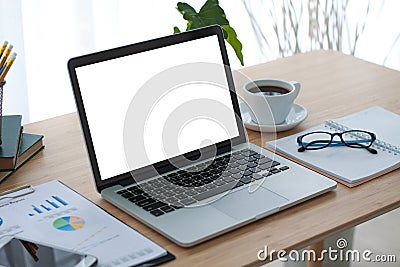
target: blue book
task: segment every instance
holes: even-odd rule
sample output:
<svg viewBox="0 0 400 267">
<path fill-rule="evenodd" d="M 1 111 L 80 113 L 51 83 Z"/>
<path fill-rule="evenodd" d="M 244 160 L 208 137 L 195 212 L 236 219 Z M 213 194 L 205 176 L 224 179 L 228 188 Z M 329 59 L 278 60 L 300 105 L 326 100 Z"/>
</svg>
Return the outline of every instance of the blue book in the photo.
<svg viewBox="0 0 400 267">
<path fill-rule="evenodd" d="M 19 168 L 32 158 L 44 148 L 43 139 L 43 135 L 39 135 L 26 133 L 22 133 L 21 140 L 19 148 L 18 156 L 16 164 L 14 170 L 10 171 L 1 171 L 0 174 L 0 182 L 4 180 L 12 174 Z"/>
<path fill-rule="evenodd" d="M 20 115 L 8 115 L 6 116 L 2 116 L 1 121 L 1 140 L 2 140 L 0 148 L 0 170 L 14 170 L 15 166 L 18 155 L 20 141 L 22 130 L 21 124 L 22 116 Z"/>
</svg>

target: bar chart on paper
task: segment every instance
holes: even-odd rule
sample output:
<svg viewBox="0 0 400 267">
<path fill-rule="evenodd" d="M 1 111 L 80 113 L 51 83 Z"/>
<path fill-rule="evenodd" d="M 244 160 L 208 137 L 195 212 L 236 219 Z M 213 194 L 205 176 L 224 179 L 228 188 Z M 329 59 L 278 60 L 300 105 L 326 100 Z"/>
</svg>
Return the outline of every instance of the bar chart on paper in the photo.
<svg viewBox="0 0 400 267">
<path fill-rule="evenodd" d="M 45 213 L 53 210 L 58 209 L 65 206 L 68 206 L 68 202 L 64 200 L 61 197 L 54 195 L 49 199 L 47 199 L 41 204 L 37 204 L 39 205 L 32 204 L 32 213 L 31 211 L 28 215 L 32 217 L 33 216 Z"/>
<path fill-rule="evenodd" d="M 33 193 L 11 200 L 7 199 L 0 203 L 0 238 L 6 235 L 16 235 L 31 240 L 40 240 L 58 247 L 62 247 L 95 256 L 98 260 L 98 266 L 133 266 L 139 263 L 164 254 L 164 250 L 141 235 L 119 221 L 57 180 L 54 180 L 45 184 L 35 186 Z M 38 264 L 42 266 L 48 266 L 45 264 Z"/>
</svg>

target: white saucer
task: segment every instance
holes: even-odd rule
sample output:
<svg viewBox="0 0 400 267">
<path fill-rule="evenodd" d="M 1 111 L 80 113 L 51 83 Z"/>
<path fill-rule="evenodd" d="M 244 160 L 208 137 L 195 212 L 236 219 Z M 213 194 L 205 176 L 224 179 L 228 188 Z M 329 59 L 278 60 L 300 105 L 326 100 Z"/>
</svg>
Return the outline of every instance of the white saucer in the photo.
<svg viewBox="0 0 400 267">
<path fill-rule="evenodd" d="M 259 125 L 251 119 L 251 111 L 246 103 L 242 102 L 239 105 L 241 112 L 243 122 L 246 128 L 256 131 L 267 132 L 276 132 L 285 131 L 293 128 L 298 125 L 302 122 L 307 118 L 308 114 L 307 110 L 302 106 L 298 104 L 294 103 L 292 108 L 289 113 L 287 119 L 282 124 L 276 125 Z"/>
</svg>

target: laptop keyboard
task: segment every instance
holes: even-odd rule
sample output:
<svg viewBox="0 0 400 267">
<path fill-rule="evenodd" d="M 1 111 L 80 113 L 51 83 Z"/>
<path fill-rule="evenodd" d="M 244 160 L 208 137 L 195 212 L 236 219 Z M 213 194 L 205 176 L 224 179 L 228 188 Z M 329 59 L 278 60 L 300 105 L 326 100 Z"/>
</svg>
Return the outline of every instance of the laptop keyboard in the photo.
<svg viewBox="0 0 400 267">
<path fill-rule="evenodd" d="M 230 154 L 215 158 L 214 160 L 199 164 L 184 170 L 180 170 L 141 184 L 128 187 L 116 192 L 118 194 L 155 216 L 160 216 L 211 197 L 248 184 L 252 181 L 260 179 L 289 169 L 289 166 L 283 166 L 278 162 L 256 152 L 248 149 L 244 149 Z"/>
</svg>

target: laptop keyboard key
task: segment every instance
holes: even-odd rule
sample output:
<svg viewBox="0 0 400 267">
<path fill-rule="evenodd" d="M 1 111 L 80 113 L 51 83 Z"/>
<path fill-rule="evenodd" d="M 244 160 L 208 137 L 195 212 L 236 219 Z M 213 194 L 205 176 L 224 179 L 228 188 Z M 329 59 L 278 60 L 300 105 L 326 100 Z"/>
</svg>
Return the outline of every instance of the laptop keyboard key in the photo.
<svg viewBox="0 0 400 267">
<path fill-rule="evenodd" d="M 204 186 L 206 189 L 212 189 L 217 187 L 217 186 L 211 183 Z M 193 195 L 195 195 L 194 193 Z"/>
<path fill-rule="evenodd" d="M 185 190 L 181 188 L 177 188 L 172 191 L 176 193 L 176 194 L 180 194 L 184 192 Z"/>
<path fill-rule="evenodd" d="M 175 197 L 180 200 L 183 199 L 187 198 L 188 196 L 185 194 L 178 194 L 180 195 L 176 195 Z"/>
<path fill-rule="evenodd" d="M 174 203 L 178 203 L 178 199 L 174 197 L 169 198 L 165 199 L 165 202 L 170 203 L 168 204 Z"/>
<path fill-rule="evenodd" d="M 256 155 L 251 156 L 258 159 L 264 158 L 266 157 L 260 154 L 256 154 Z"/>
<path fill-rule="evenodd" d="M 205 184 L 208 184 L 214 181 L 215 180 L 215 176 L 212 176 L 214 177 L 204 179 L 201 181 Z M 216 176 L 217 178 L 220 176 Z"/>
<path fill-rule="evenodd" d="M 280 165 L 280 163 L 276 161 L 273 161 L 272 166 L 273 167 Z"/>
<path fill-rule="evenodd" d="M 163 184 L 157 181 L 153 183 L 154 188 L 158 189 L 159 188 L 163 186 Z"/>
<path fill-rule="evenodd" d="M 148 198 L 142 195 L 138 195 L 140 196 L 135 196 L 128 199 L 130 201 L 134 203 L 137 203 L 146 199 Z"/>
<path fill-rule="evenodd" d="M 156 201 L 154 199 L 150 198 L 143 200 L 136 203 L 136 205 L 140 206 L 138 207 L 142 207 L 155 203 Z"/>
<path fill-rule="evenodd" d="M 175 209 L 170 206 L 164 206 L 159 209 L 166 213 L 168 213 L 174 211 Z"/>
<path fill-rule="evenodd" d="M 248 158 L 248 161 L 251 162 L 257 161 L 259 159 L 256 157 L 252 156 Z"/>
<path fill-rule="evenodd" d="M 246 170 L 247 166 L 248 165 L 241 165 L 237 168 L 242 171 Z"/>
<path fill-rule="evenodd" d="M 198 187 L 203 185 L 203 183 L 199 182 L 194 182 L 192 185 L 192 187 Z"/>
<path fill-rule="evenodd" d="M 248 163 L 247 159 L 240 159 L 242 160 L 238 160 L 237 162 L 242 165 L 244 165 Z"/>
<path fill-rule="evenodd" d="M 252 163 L 248 163 L 247 165 L 249 168 L 253 168 L 257 166 L 258 166 L 258 164 L 254 162 L 250 162 Z"/>
<path fill-rule="evenodd" d="M 253 171 L 247 170 L 243 173 L 243 176 L 251 176 L 253 173 Z"/>
<path fill-rule="evenodd" d="M 280 171 L 279 169 L 278 169 L 274 168 L 269 171 L 274 174 L 281 172 Z"/>
<path fill-rule="evenodd" d="M 171 197 L 175 195 L 175 193 L 174 192 L 166 191 L 168 192 L 164 192 L 162 195 L 166 197 Z"/>
<path fill-rule="evenodd" d="M 125 193 L 121 195 L 126 198 L 132 197 L 135 195 L 133 193 L 129 192 Z"/>
<path fill-rule="evenodd" d="M 213 182 L 213 184 L 217 186 L 221 186 L 225 184 L 226 182 L 220 179 Z"/>
<path fill-rule="evenodd" d="M 167 205 L 168 204 L 166 204 L 162 202 L 155 202 L 155 203 L 145 206 L 142 207 L 144 210 L 149 211 L 157 209 Z"/>
<path fill-rule="evenodd" d="M 128 192 L 129 191 L 125 189 L 123 190 L 117 191 L 116 193 L 120 195 L 121 195 Z"/>
<path fill-rule="evenodd" d="M 256 167 L 258 171 L 259 170 L 265 170 L 271 168 L 271 162 L 267 162 L 269 163 L 264 163 L 259 165 Z"/>
<path fill-rule="evenodd" d="M 230 177 L 224 177 L 223 180 L 228 183 L 231 182 L 235 181 L 235 178 L 232 176 L 228 176 Z"/>
<path fill-rule="evenodd" d="M 241 171 L 239 170 L 241 169 L 235 168 L 228 168 L 227 171 L 233 174 L 235 174 Z"/>
<path fill-rule="evenodd" d="M 251 182 L 252 178 L 251 176 L 246 176 L 242 178 L 241 177 L 240 182 L 241 182 L 245 184 L 247 184 Z"/>
<path fill-rule="evenodd" d="M 195 191 L 199 193 L 201 193 L 207 191 L 207 189 L 203 187 L 196 187 L 198 188 L 194 188 L 194 192 Z"/>
<path fill-rule="evenodd" d="M 252 175 L 253 179 L 258 180 L 263 178 L 263 176 L 257 173 L 255 173 Z"/>
<path fill-rule="evenodd" d="M 209 172 L 206 172 L 201 174 L 203 177 L 211 177 L 213 174 Z"/>
<path fill-rule="evenodd" d="M 168 191 L 173 191 L 171 190 L 175 189 L 175 187 L 169 184 L 169 185 L 164 186 L 163 188 Z"/>
<path fill-rule="evenodd" d="M 163 188 L 158 188 L 154 190 L 154 193 L 158 195 L 163 193 L 166 192 L 168 192 Z"/>
<path fill-rule="evenodd" d="M 196 192 L 192 189 L 186 189 L 184 193 L 185 194 L 189 196 L 193 196 L 194 195 L 198 193 Z"/>
<path fill-rule="evenodd" d="M 285 166 L 278 168 L 282 171 L 288 170 L 290 168 L 288 166 Z"/>
<path fill-rule="evenodd" d="M 263 164 L 269 162 L 270 162 L 273 160 L 267 157 L 262 157 L 264 158 L 260 158 L 258 162 L 259 164 Z"/>
<path fill-rule="evenodd" d="M 165 214 L 163 211 L 156 209 L 149 212 L 151 213 L 151 214 L 157 217 L 162 215 Z"/>
<path fill-rule="evenodd" d="M 199 201 L 200 201 L 208 198 L 219 194 L 230 190 L 237 184 L 234 182 L 232 183 L 224 184 L 220 186 L 205 192 L 199 194 L 192 197 L 196 200 Z M 218 182 L 217 180 L 216 182 Z"/>
<path fill-rule="evenodd" d="M 190 198 L 186 198 L 179 201 L 184 205 L 190 205 L 196 202 L 194 199 Z"/>
<path fill-rule="evenodd" d="M 237 182 L 235 186 L 232 188 L 234 189 L 244 185 L 244 183 L 243 183 L 239 181 L 240 182 Z"/>
<path fill-rule="evenodd" d="M 143 193 L 143 190 L 142 190 L 138 188 L 136 189 L 131 191 L 131 193 L 135 195 L 139 195 Z"/>
</svg>

